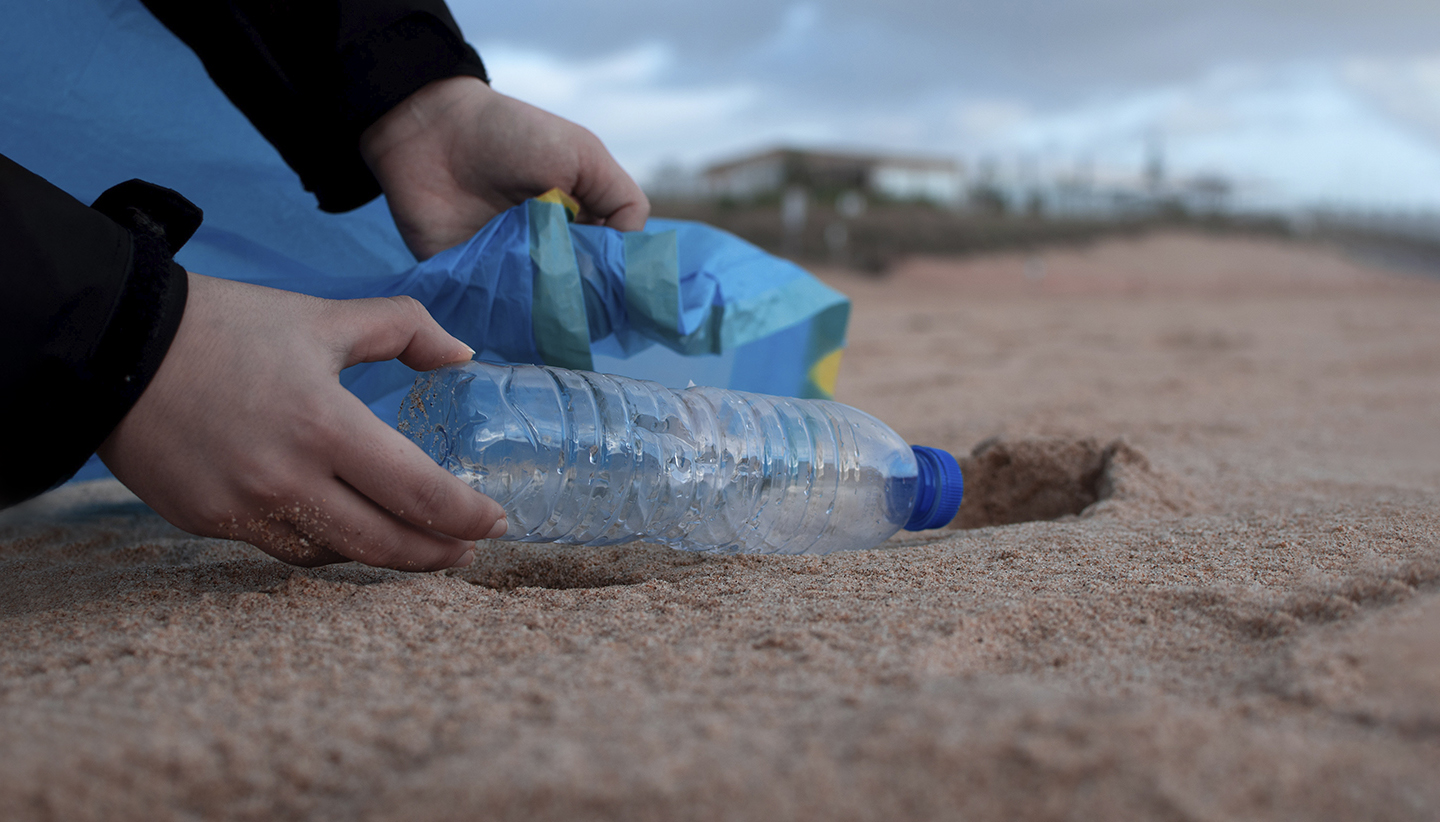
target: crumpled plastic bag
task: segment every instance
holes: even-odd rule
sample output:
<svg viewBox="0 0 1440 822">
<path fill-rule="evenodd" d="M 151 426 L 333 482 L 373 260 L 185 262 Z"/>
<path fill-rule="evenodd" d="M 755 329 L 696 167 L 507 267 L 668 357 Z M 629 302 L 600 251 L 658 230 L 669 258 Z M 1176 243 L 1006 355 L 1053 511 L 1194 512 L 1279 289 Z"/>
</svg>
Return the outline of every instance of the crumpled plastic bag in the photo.
<svg viewBox="0 0 1440 822">
<path fill-rule="evenodd" d="M 849 300 L 795 265 L 775 257 L 723 231 L 699 223 L 653 219 L 638 233 L 570 223 L 568 208 L 554 195 L 517 205 L 499 216 L 469 241 L 424 261 L 391 282 L 372 284 L 370 294 L 407 294 L 420 300 L 446 329 L 475 348 L 481 358 L 499 362 L 530 362 L 652 379 L 680 388 L 692 382 L 773 394 L 830 398 L 849 316 Z M 396 362 L 353 368 L 342 377 L 348 387 L 383 414 L 396 407 L 414 374 Z M 345 290 L 352 280 L 322 289 L 322 296 L 342 296 L 329 287 Z"/>
</svg>

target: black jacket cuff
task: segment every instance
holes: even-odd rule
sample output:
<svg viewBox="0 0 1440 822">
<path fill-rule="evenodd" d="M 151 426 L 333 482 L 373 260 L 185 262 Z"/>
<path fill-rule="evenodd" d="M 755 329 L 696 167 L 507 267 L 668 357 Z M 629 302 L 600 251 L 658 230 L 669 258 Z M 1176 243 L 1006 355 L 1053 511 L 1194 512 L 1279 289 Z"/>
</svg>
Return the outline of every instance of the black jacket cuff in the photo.
<svg viewBox="0 0 1440 822">
<path fill-rule="evenodd" d="M 96 426 L 89 440 L 77 443 L 77 451 L 84 451 L 75 470 L 93 453 L 136 403 L 159 368 L 179 328 L 188 295 L 188 274 L 172 257 L 199 226 L 201 211 L 171 190 L 134 180 L 104 192 L 93 206 L 129 231 L 132 251 L 130 269 L 114 313 L 90 367 L 92 399 L 89 411 L 95 415 Z"/>
<path fill-rule="evenodd" d="M 271 0 L 141 0 L 154 15 L 199 55 L 212 79 L 277 150 L 326 212 L 342 212 L 361 206 L 382 192 L 358 150 L 361 133 L 397 104 L 430 82 L 457 76 L 473 76 L 488 82 L 485 68 L 476 52 L 467 44 L 443 0 L 374 0 L 340 3 L 276 3 Z"/>
<path fill-rule="evenodd" d="M 0 504 L 12 504 L 59 485 L 77 472 L 136 403 L 158 370 L 180 325 L 186 303 L 188 276 L 171 258 L 201 223 L 201 211 L 175 192 L 138 181 L 131 181 L 104 192 L 93 207 L 120 226 L 123 267 L 96 260 L 92 262 L 95 283 L 118 277 L 120 284 L 111 312 L 84 347 L 84 356 L 36 358 L 14 384 L 15 396 L 26 398 L 23 406 L 6 408 L 5 418 L 24 416 L 30 422 L 5 444 L 5 469 L 0 477 Z M 56 310 L 61 318 L 70 307 L 63 305 Z M 75 216 L 75 224 L 83 227 L 85 219 Z"/>
</svg>

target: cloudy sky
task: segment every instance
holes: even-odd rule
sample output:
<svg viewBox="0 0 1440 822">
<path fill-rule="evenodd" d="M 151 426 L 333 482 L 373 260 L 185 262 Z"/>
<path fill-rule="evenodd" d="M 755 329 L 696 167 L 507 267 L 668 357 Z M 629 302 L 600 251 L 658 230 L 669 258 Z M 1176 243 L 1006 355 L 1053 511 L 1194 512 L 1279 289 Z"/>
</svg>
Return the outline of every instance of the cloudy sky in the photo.
<svg viewBox="0 0 1440 822">
<path fill-rule="evenodd" d="M 692 167 L 779 144 L 902 151 L 955 156 L 971 163 L 1060 174 L 1082 167 L 1113 175 L 1138 174 L 1150 145 L 1161 145 L 1172 175 L 1219 173 L 1233 178 L 1254 202 L 1440 210 L 1440 3 L 1435 0 L 1010 0 L 998 2 L 923 0 L 682 3 L 653 0 L 612 0 L 604 4 L 549 0 L 520 4 L 451 0 L 451 8 L 491 69 L 496 88 L 587 125 L 642 181 L 670 161 Z"/>
</svg>

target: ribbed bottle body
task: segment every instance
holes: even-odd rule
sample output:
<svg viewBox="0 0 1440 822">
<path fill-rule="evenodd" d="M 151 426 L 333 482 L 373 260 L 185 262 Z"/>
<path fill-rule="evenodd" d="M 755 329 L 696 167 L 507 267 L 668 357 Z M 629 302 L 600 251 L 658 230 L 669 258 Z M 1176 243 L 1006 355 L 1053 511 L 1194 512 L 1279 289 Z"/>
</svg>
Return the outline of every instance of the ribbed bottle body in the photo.
<svg viewBox="0 0 1440 822">
<path fill-rule="evenodd" d="M 537 366 L 504 366 L 472 361 L 421 375 L 401 410 L 401 428 L 440 464 L 498 502 L 508 514 L 510 540 L 598 545 L 644 540 L 682 549 L 740 553 L 817 553 L 874 547 L 902 527 L 914 508 L 918 482 L 915 458 L 906 442 L 874 417 L 839 403 L 765 396 L 704 387 L 676 391 L 648 381 Z"/>
</svg>

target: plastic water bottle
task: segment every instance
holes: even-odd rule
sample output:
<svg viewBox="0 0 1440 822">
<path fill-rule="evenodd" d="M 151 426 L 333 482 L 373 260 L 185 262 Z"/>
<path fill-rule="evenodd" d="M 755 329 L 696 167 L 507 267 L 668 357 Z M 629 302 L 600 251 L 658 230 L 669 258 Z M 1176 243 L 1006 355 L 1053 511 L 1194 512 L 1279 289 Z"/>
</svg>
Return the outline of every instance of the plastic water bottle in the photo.
<svg viewBox="0 0 1440 822">
<path fill-rule="evenodd" d="M 921 530 L 942 527 L 954 517 L 961 499 L 962 479 L 955 457 L 936 449 L 911 446 L 873 416 L 836 402 L 783 398 L 704 387 L 676 391 L 649 381 L 532 365 L 503 366 L 474 361 L 421 374 L 400 410 L 400 428 L 440 464 L 501 505 L 510 519 L 506 540 L 599 546 L 641 540 L 681 549 L 733 553 L 824 553 L 875 547 L 900 529 Z"/>
</svg>

